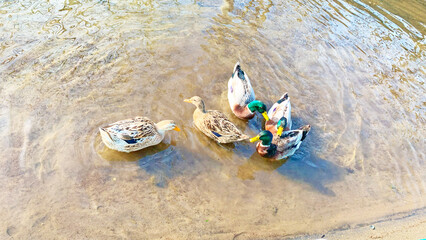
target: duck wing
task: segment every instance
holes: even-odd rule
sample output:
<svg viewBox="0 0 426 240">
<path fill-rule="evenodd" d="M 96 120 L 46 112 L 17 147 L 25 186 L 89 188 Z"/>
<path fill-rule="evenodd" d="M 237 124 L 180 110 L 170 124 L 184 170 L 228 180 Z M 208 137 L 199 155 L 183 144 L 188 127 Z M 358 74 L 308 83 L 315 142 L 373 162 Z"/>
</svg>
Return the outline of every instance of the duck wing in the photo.
<svg viewBox="0 0 426 240">
<path fill-rule="evenodd" d="M 110 124 L 102 128 L 105 131 L 113 137 L 121 139 L 127 142 L 133 139 L 135 140 L 145 138 L 156 136 L 158 132 L 154 122 L 149 119 L 145 117 L 135 117 L 137 118 L 123 120 Z"/>
<path fill-rule="evenodd" d="M 279 137 L 276 135 L 274 135 L 273 143 L 277 145 L 277 150 L 278 152 L 282 152 L 287 151 L 293 148 L 298 148 L 300 144 L 302 141 L 303 131 L 299 130 L 291 130 L 286 132 L 285 132 Z"/>
<path fill-rule="evenodd" d="M 225 137 L 230 137 L 233 139 L 244 139 L 248 138 L 248 136 L 244 134 L 228 119 L 226 115 L 221 112 L 215 110 L 211 110 L 206 113 L 204 120 L 203 118 L 203 124 L 208 131 L 209 131 L 218 138 Z"/>
<path fill-rule="evenodd" d="M 307 125 L 295 130 L 286 131 L 280 137 L 276 135 L 275 134 L 272 143 L 276 145 L 277 147 L 277 151 L 278 159 L 280 159 L 293 155 L 303 141 L 310 130 L 310 127 L 311 126 Z"/>
</svg>

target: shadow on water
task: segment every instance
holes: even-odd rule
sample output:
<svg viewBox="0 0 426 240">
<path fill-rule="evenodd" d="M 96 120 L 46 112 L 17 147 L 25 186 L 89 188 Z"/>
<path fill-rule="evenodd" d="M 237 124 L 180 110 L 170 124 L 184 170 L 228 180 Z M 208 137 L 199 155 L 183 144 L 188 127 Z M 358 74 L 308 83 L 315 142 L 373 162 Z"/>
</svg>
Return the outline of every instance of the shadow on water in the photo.
<svg viewBox="0 0 426 240">
<path fill-rule="evenodd" d="M 99 145 L 95 147 L 98 148 L 97 152 L 101 158 L 115 165 L 121 163 L 132 162 L 136 164 L 147 173 L 153 177 L 153 183 L 157 186 L 162 188 L 167 187 L 168 180 L 174 177 L 185 173 L 186 170 L 190 171 L 190 166 L 184 162 L 179 150 L 174 146 L 176 145 L 173 141 L 170 143 L 161 142 L 160 144 L 137 151 L 128 153 L 121 152 L 107 148 L 99 139 Z"/>
<path fill-rule="evenodd" d="M 167 143 L 161 142 L 160 144 L 137 151 L 129 153 L 125 153 L 113 150 L 112 150 L 101 144 L 103 146 L 98 151 L 99 156 L 108 161 L 112 164 L 116 164 L 130 162 L 134 162 L 143 170 L 149 175 L 152 176 L 153 183 L 157 186 L 163 188 L 167 187 L 169 180 L 180 175 L 188 175 L 200 168 L 195 168 L 196 164 L 195 160 L 190 159 L 197 159 L 191 153 L 179 148 L 176 148 L 174 143 Z M 192 156 L 187 156 L 189 154 Z"/>
<path fill-rule="evenodd" d="M 152 179 L 154 184 L 159 187 L 164 188 L 168 186 L 169 180 L 177 176 L 184 175 L 189 175 L 200 170 L 200 167 L 197 168 L 196 158 L 192 153 L 180 148 L 176 148 L 173 143 L 169 144 L 162 142 L 160 144 L 143 149 L 135 152 L 127 153 L 112 150 L 104 146 L 98 153 L 102 158 L 108 161 L 112 164 L 116 164 L 130 162 L 136 163 L 144 172 L 153 177 Z"/>
<path fill-rule="evenodd" d="M 178 150 L 173 146 L 171 146 L 166 149 L 155 154 L 144 157 L 137 162 L 141 169 L 145 170 L 145 172 L 154 177 L 153 180 L 155 185 L 159 187 L 164 188 L 168 186 L 168 180 L 176 176 L 184 174 L 189 167 L 185 162 L 183 157 Z"/>
<path fill-rule="evenodd" d="M 244 164 L 239 167 L 237 176 L 241 179 L 246 180 L 255 180 L 255 173 L 261 171 L 270 172 L 275 171 L 291 180 L 302 182 L 308 184 L 314 189 L 323 194 L 331 196 L 335 196 L 335 193 L 330 189 L 326 187 L 327 184 L 342 180 L 347 171 L 343 168 L 327 160 L 321 158 L 315 153 L 315 149 L 319 149 L 321 143 L 315 140 L 320 139 L 316 129 L 312 128 L 306 140 L 302 144 L 296 153 L 289 158 L 278 161 L 271 161 L 260 156 L 255 152 Z M 294 129 L 301 126 L 301 120 L 297 118 L 293 119 Z"/>
<path fill-rule="evenodd" d="M 277 172 L 289 178 L 297 181 L 301 181 L 308 184 L 315 189 L 321 193 L 327 195 L 331 196 L 335 196 L 335 193 L 324 185 L 338 181 L 342 179 L 344 175 L 344 169 L 333 163 L 327 160 L 325 160 L 317 156 L 311 151 L 309 152 L 304 152 L 299 151 L 288 160 L 286 164 L 281 167 L 277 169 Z"/>
<path fill-rule="evenodd" d="M 277 172 L 291 179 L 309 184 L 313 188 L 323 194 L 331 196 L 335 196 L 335 193 L 330 189 L 325 186 L 325 185 L 342 180 L 347 173 L 346 169 L 326 159 L 319 157 L 317 153 L 323 146 L 322 138 L 320 135 L 319 129 L 313 126 L 306 139 L 302 144 L 298 151 L 291 157 L 289 159 L 285 165 L 277 170 Z M 293 125 L 293 129 L 295 129 L 309 123 L 300 118 L 292 117 Z"/>
<path fill-rule="evenodd" d="M 206 171 L 211 171 L 222 165 L 222 163 L 218 161 L 212 161 L 209 157 L 205 162 L 206 156 L 204 152 L 194 152 L 190 149 L 172 146 L 169 146 L 167 149 L 145 157 L 138 160 L 137 164 L 146 173 L 152 176 L 153 182 L 157 187 L 164 188 L 168 186 L 169 181 L 179 176 L 191 177 Z"/>
</svg>

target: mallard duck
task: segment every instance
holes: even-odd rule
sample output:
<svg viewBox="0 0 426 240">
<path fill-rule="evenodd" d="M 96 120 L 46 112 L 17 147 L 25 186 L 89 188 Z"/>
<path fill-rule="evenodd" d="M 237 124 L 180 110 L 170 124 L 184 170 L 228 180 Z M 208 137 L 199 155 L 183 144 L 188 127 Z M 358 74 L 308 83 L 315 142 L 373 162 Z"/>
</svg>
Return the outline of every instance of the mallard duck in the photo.
<svg viewBox="0 0 426 240">
<path fill-rule="evenodd" d="M 144 117 L 134 117 L 136 118 L 123 120 L 99 128 L 103 142 L 109 148 L 119 151 L 128 153 L 134 151 L 136 151 L 151 146 L 159 144 L 163 139 L 167 130 L 173 130 L 180 131 L 173 120 L 166 120 L 155 123 L 148 118 Z"/>
<path fill-rule="evenodd" d="M 280 137 L 283 131 L 288 131 L 290 130 L 292 125 L 291 114 L 291 108 L 290 99 L 287 92 L 269 109 L 268 113 L 269 119 L 269 120 L 265 122 L 265 130 L 269 131 L 273 134 L 277 133 Z"/>
<path fill-rule="evenodd" d="M 257 143 L 256 147 L 257 151 L 262 157 L 269 158 L 275 160 L 280 160 L 288 157 L 294 154 L 301 144 L 310 130 L 310 125 L 306 125 L 298 129 L 287 131 L 280 136 L 273 134 L 267 130 L 262 131 L 255 137 L 250 139 L 250 142 L 254 142 L 260 140 L 261 142 Z"/>
<path fill-rule="evenodd" d="M 190 98 L 183 101 L 194 104 L 196 108 L 193 114 L 193 120 L 196 127 L 202 132 L 209 137 L 220 143 L 228 143 L 240 141 L 244 140 L 250 137 L 244 134 L 228 119 L 226 115 L 218 111 L 214 110 L 206 110 L 204 102 L 200 97 L 196 96 Z"/>
<path fill-rule="evenodd" d="M 266 112 L 266 105 L 260 101 L 255 100 L 255 95 L 249 79 L 247 75 L 241 68 L 238 61 L 235 66 L 231 77 L 228 82 L 228 99 L 231 109 L 236 116 L 241 119 L 252 119 L 255 115 L 256 111 L 262 114 L 265 119 L 269 120 L 268 116 Z"/>
</svg>

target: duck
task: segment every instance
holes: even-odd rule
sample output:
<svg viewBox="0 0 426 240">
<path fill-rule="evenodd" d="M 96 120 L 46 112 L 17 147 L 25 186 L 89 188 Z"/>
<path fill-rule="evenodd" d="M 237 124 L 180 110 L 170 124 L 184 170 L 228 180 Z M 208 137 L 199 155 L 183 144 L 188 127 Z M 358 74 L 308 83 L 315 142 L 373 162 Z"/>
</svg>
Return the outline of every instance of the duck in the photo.
<svg viewBox="0 0 426 240">
<path fill-rule="evenodd" d="M 252 143 L 261 140 L 256 145 L 256 149 L 259 154 L 263 157 L 276 161 L 292 156 L 299 148 L 301 144 L 305 139 L 310 130 L 311 126 L 310 125 L 306 125 L 297 129 L 284 132 L 280 137 L 276 134 L 272 134 L 270 131 L 266 130 L 261 131 L 257 136 L 250 139 Z"/>
<path fill-rule="evenodd" d="M 195 104 L 196 108 L 193 114 L 193 120 L 196 127 L 199 130 L 207 136 L 219 143 L 229 143 L 241 141 L 249 139 L 249 136 L 244 134 L 229 120 L 225 114 L 219 111 L 215 110 L 206 110 L 204 102 L 199 96 L 194 96 L 189 99 L 185 99 L 184 102 Z"/>
<path fill-rule="evenodd" d="M 272 134 L 276 134 L 281 137 L 282 132 L 291 130 L 292 123 L 291 116 L 291 107 L 290 98 L 287 93 L 284 93 L 278 101 L 274 103 L 267 113 L 269 118 L 265 123 L 265 130 L 269 130 Z"/>
<path fill-rule="evenodd" d="M 248 75 L 242 70 L 239 62 L 237 62 L 234 67 L 232 75 L 228 82 L 228 99 L 230 107 L 233 113 L 240 119 L 247 120 L 251 119 L 255 116 L 255 112 L 261 113 L 266 120 L 269 120 L 267 113 L 267 109 L 265 104 L 260 101 L 255 99 L 255 94 L 250 82 Z"/>
<path fill-rule="evenodd" d="M 99 128 L 102 140 L 107 147 L 114 150 L 127 153 L 140 150 L 160 143 L 164 138 L 165 132 L 171 130 L 180 131 L 180 129 L 173 120 L 166 120 L 155 123 L 147 117 L 138 116 L 131 119 L 128 119 L 115 122 Z"/>
</svg>

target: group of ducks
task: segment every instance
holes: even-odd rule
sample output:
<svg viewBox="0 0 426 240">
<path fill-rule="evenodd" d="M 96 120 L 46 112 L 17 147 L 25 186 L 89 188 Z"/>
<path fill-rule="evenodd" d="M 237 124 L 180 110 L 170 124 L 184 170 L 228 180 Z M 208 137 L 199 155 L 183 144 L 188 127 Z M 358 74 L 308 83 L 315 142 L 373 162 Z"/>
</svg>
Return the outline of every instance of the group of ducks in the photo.
<svg viewBox="0 0 426 240">
<path fill-rule="evenodd" d="M 247 120 L 253 118 L 256 112 L 262 114 L 265 119 L 265 130 L 261 131 L 256 137 L 250 138 L 250 142 L 254 142 L 259 141 L 256 146 L 257 152 L 263 157 L 269 158 L 272 160 L 279 160 L 293 155 L 307 135 L 310 130 L 310 124 L 291 131 L 291 109 L 290 98 L 286 92 L 267 112 L 266 105 L 260 101 L 255 99 L 255 95 L 249 79 L 247 75 L 241 68 L 238 62 L 234 68 L 232 75 L 228 83 L 228 101 L 233 112 L 238 118 Z M 159 144 L 163 139 L 166 131 L 171 130 L 181 131 L 172 120 L 166 120 L 156 123 L 145 117 L 136 117 L 136 118 L 119 121 L 108 125 L 104 127 L 99 128 L 103 142 L 109 148 L 123 152 L 129 152 L 136 151 L 151 146 Z M 196 96 L 183 101 L 194 104 L 196 108 L 193 114 L 193 119 L 195 127 L 206 135 L 219 143 L 230 143 L 249 139 L 249 137 L 241 132 L 222 112 L 215 110 L 206 110 L 204 102 L 200 97 Z"/>
</svg>

